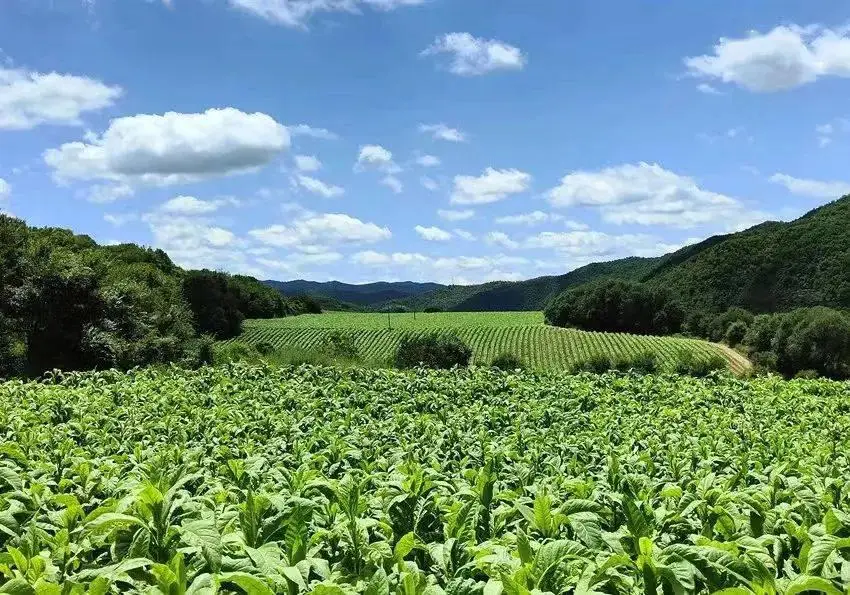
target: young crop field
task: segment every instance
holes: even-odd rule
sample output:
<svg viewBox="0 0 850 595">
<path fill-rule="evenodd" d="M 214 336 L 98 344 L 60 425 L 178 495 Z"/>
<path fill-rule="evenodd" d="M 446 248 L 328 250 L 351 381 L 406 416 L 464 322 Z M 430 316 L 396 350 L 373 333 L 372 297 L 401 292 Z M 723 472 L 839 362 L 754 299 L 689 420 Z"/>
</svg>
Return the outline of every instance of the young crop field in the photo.
<svg viewBox="0 0 850 595">
<path fill-rule="evenodd" d="M 276 348 L 295 347 L 307 350 L 320 347 L 330 332 L 342 331 L 350 334 L 362 357 L 372 360 L 390 360 L 403 336 L 444 330 L 455 332 L 473 351 L 473 364 L 487 365 L 498 355 L 507 352 L 519 356 L 529 367 L 542 371 L 559 371 L 568 370 L 596 356 L 607 356 L 613 359 L 630 357 L 643 352 L 654 353 L 663 367 L 671 367 L 681 351 L 690 351 L 703 360 L 720 353 L 734 372 L 739 373 L 749 368 L 749 361 L 734 351 L 701 340 L 590 332 L 545 326 L 540 312 L 511 312 L 477 313 L 450 313 L 418 314 L 414 322 L 412 314 L 391 314 L 389 329 L 386 314 L 331 313 L 270 320 L 253 320 L 245 322 L 245 330 L 238 340 L 256 345 L 264 342 Z"/>
<path fill-rule="evenodd" d="M 807 380 L 786 381 L 773 377 L 742 380 L 723 375 L 700 379 L 670 375 L 539 375 L 475 369 L 444 372 L 232 365 L 189 371 L 173 369 L 59 375 L 41 383 L 0 383 L 0 594 L 82 594 L 126 593 L 185 594 L 229 593 L 305 595 L 529 595 L 533 593 L 634 595 L 847 593 L 850 586 L 850 383 Z"/>
</svg>

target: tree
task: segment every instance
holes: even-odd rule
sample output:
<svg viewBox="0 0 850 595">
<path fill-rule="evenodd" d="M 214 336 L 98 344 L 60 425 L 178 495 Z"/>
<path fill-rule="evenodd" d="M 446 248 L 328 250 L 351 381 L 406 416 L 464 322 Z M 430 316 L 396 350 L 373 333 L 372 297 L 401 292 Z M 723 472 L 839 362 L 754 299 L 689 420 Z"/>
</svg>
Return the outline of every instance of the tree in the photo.
<svg viewBox="0 0 850 595">
<path fill-rule="evenodd" d="M 410 368 L 422 365 L 429 368 L 446 369 L 456 366 L 468 366 L 473 352 L 460 338 L 453 334 L 430 334 L 421 336 L 406 336 L 402 339 L 396 352 L 395 361 L 397 368 Z"/>
</svg>

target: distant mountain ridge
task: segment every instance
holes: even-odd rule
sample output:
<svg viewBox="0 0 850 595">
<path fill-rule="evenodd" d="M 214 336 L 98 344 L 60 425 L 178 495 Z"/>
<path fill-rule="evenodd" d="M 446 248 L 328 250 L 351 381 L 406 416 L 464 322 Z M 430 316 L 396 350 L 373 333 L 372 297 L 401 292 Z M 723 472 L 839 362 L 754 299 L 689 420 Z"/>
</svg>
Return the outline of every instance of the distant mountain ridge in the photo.
<svg viewBox="0 0 850 595">
<path fill-rule="evenodd" d="M 607 262 L 592 263 L 563 275 L 542 277 L 516 282 L 499 281 L 469 286 L 450 286 L 433 283 L 377 283 L 354 285 L 336 282 L 320 283 L 301 281 L 268 283 L 289 295 L 305 294 L 326 300 L 344 302 L 369 310 L 403 307 L 419 310 L 430 307 L 453 311 L 540 310 L 559 293 L 578 285 L 610 278 L 638 281 L 670 288 L 687 307 L 718 312 L 732 306 L 741 306 L 756 312 L 767 312 L 819 305 L 850 309 L 850 196 L 846 196 L 790 222 L 766 222 L 741 232 L 715 236 L 658 258 L 631 257 Z"/>
</svg>

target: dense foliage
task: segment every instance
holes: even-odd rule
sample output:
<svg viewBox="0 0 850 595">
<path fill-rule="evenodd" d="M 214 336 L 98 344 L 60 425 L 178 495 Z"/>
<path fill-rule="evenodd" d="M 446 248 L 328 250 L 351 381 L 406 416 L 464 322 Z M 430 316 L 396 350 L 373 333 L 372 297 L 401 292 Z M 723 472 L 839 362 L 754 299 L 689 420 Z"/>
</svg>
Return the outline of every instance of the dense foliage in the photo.
<svg viewBox="0 0 850 595">
<path fill-rule="evenodd" d="M 583 285 L 562 293 L 546 308 L 545 315 L 547 323 L 562 327 L 575 327 L 586 330 L 643 334 L 667 335 L 678 332 L 685 314 L 669 291 L 650 287 L 644 284 L 620 280 L 608 280 Z"/>
<path fill-rule="evenodd" d="M 394 361 L 395 365 L 400 368 L 411 368 L 419 366 L 438 369 L 446 369 L 469 366 L 472 356 L 472 350 L 455 333 L 439 333 L 435 332 L 421 335 L 407 335 L 401 338 L 395 354 Z"/>
<path fill-rule="evenodd" d="M 189 372 L 171 370 L 71 375 L 46 384 L 0 383 L 0 593 L 200 593 L 227 592 L 333 595 L 594 593 L 651 595 L 701 593 L 757 594 L 844 593 L 850 585 L 846 570 L 850 531 L 850 386 L 828 381 L 783 381 L 775 377 L 743 381 L 727 377 L 693 379 L 670 376 L 539 376 L 476 370 L 446 373 L 230 366 Z"/>
<path fill-rule="evenodd" d="M 306 315 L 293 318 L 245 321 L 245 333 L 237 339 L 252 345 L 268 344 L 278 350 L 317 351 L 329 334 L 342 332 L 351 337 L 363 362 L 380 364 L 391 361 L 402 337 L 441 331 L 453 331 L 473 350 L 472 363 L 483 366 L 490 365 L 494 358 L 503 353 L 514 353 L 530 368 L 542 371 L 562 371 L 583 368 L 590 359 L 600 360 L 603 371 L 627 362 L 631 363 L 644 354 L 653 354 L 658 370 L 672 370 L 687 352 L 693 354 L 692 361 L 711 362 L 716 354 L 722 356 L 735 373 L 745 372 L 750 366 L 746 358 L 728 349 L 700 340 L 677 337 L 646 336 L 633 334 L 589 332 L 545 326 L 541 312 L 467 313 L 450 312 L 427 314 L 394 314 L 388 315 L 332 312 L 316 316 Z"/>
<path fill-rule="evenodd" d="M 222 312 L 232 320 L 249 315 L 255 317 L 282 316 L 300 311 L 300 305 L 283 299 L 276 292 L 253 279 L 206 272 L 188 274 L 174 264 L 163 251 L 144 248 L 131 244 L 100 246 L 87 236 L 78 236 L 65 229 L 31 229 L 19 220 L 0 214 L 0 376 L 37 375 L 52 369 L 73 370 L 114 367 L 128 369 L 136 365 L 195 360 L 198 354 L 197 331 L 214 333 Z M 227 290 L 205 294 L 210 284 L 193 284 L 197 278 L 218 280 Z"/>
</svg>

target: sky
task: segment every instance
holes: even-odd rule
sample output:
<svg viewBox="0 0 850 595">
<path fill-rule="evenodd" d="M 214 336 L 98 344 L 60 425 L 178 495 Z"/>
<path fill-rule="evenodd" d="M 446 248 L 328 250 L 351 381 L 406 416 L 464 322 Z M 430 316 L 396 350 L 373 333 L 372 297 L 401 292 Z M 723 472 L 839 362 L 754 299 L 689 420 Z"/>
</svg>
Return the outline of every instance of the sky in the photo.
<svg viewBox="0 0 850 595">
<path fill-rule="evenodd" d="M 713 235 L 744 229 L 765 220 L 789 220 L 850 191 L 850 3 L 825 0 L 638 2 L 632 0 L 4 0 L 0 5 L 0 209 L 35 226 L 67 227 L 103 243 L 133 242 L 163 249 L 181 266 L 250 274 L 263 279 L 362 282 L 408 280 L 463 284 L 561 274 L 588 263 L 634 255 L 657 256 Z"/>
</svg>

